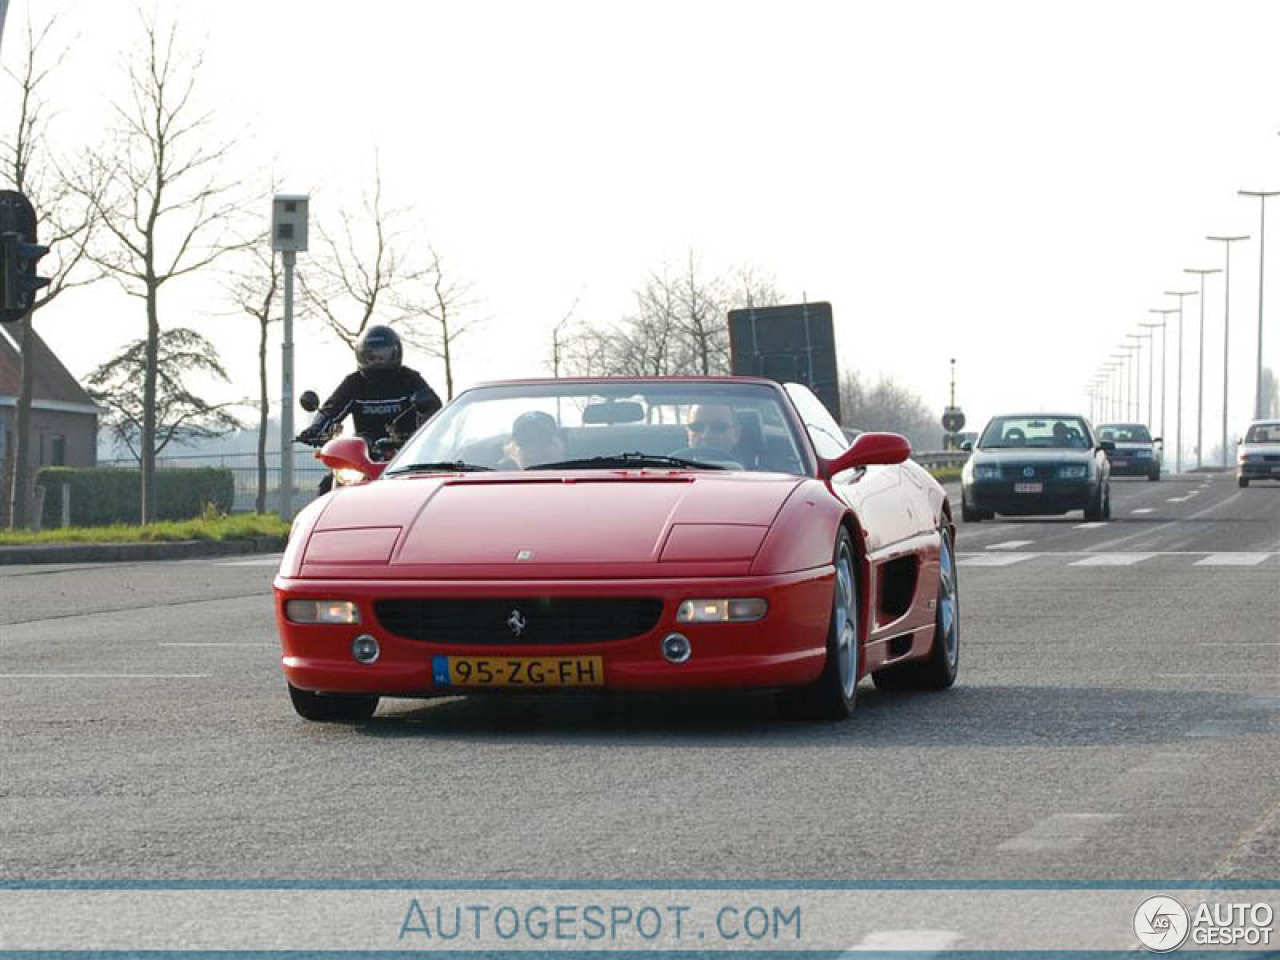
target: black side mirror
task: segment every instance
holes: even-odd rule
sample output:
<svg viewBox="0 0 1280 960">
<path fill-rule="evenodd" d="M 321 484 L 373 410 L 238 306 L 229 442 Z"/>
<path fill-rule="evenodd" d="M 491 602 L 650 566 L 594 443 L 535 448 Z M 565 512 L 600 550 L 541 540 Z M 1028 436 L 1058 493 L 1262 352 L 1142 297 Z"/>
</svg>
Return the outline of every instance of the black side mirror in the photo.
<svg viewBox="0 0 1280 960">
<path fill-rule="evenodd" d="M 318 395 L 314 391 L 308 390 L 303 392 L 299 398 L 299 404 L 306 412 L 315 412 L 320 406 Z"/>
<path fill-rule="evenodd" d="M 973 451 L 973 441 L 965 441 L 961 442 L 960 448 L 962 451 L 969 452 Z"/>
<path fill-rule="evenodd" d="M 417 390 L 411 397 L 410 401 L 415 410 L 421 410 L 427 408 L 431 403 L 432 394 L 426 390 Z"/>
<path fill-rule="evenodd" d="M 1163 437 L 1155 437 L 1152 442 L 1155 444 L 1163 444 Z"/>
</svg>

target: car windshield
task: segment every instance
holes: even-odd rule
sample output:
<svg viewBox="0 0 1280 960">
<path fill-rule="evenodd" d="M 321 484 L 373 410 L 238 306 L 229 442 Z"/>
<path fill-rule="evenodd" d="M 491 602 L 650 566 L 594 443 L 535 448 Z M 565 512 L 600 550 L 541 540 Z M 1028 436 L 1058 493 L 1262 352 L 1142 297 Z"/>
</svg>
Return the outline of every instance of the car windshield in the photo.
<svg viewBox="0 0 1280 960">
<path fill-rule="evenodd" d="M 1103 424 L 1098 426 L 1098 432 L 1100 440 L 1107 440 L 1119 443 L 1151 443 L 1152 439 L 1147 427 L 1141 424 Z"/>
<path fill-rule="evenodd" d="M 1091 446 L 1089 429 L 1083 418 L 1072 416 L 1047 416 L 1013 416 L 992 418 L 985 429 L 979 447 L 984 448 L 1050 448 L 1083 449 Z"/>
<path fill-rule="evenodd" d="M 798 426 L 779 389 L 758 383 L 625 382 L 605 380 L 485 386 L 466 391 L 425 425 L 386 468 L 385 477 L 425 470 L 488 468 L 494 470 L 603 469 L 637 467 L 811 473 L 809 453 L 797 439 Z"/>
<path fill-rule="evenodd" d="M 1251 425 L 1245 438 L 1245 443 L 1280 443 L 1280 421 L 1271 423 L 1260 423 Z"/>
</svg>

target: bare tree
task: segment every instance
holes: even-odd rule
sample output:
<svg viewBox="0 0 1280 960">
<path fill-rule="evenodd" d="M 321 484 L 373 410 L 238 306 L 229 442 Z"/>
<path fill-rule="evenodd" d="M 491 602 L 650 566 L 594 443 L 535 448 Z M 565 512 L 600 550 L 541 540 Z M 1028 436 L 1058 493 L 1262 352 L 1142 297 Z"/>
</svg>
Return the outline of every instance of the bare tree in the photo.
<svg viewBox="0 0 1280 960">
<path fill-rule="evenodd" d="M 129 294 L 144 301 L 146 318 L 145 361 L 139 373 L 142 385 L 140 440 L 142 522 L 149 522 L 155 515 L 155 457 L 158 449 L 157 390 L 161 376 L 160 289 L 169 281 L 201 271 L 229 252 L 245 248 L 251 242 L 235 233 L 246 204 L 236 181 L 223 178 L 221 168 L 234 143 L 211 136 L 212 112 L 196 107 L 196 86 L 203 64 L 202 54 L 179 51 L 176 25 L 165 30 L 144 15 L 142 44 L 128 67 L 129 94 L 123 103 L 113 103 L 116 124 L 110 148 L 89 153 L 78 186 L 83 197 L 92 198 L 104 229 L 105 243 L 90 248 L 92 259 Z M 92 193 L 95 182 L 107 184 L 105 196 Z"/>
<path fill-rule="evenodd" d="M 337 210 L 338 227 L 335 231 L 318 222 L 315 228 L 321 241 L 306 273 L 299 276 L 302 301 L 342 341 L 352 348 L 366 328 L 376 322 L 389 323 L 405 319 L 404 300 L 414 285 L 433 282 L 432 266 L 413 261 L 407 209 L 386 206 L 379 166 L 375 163 L 373 191 L 363 197 L 358 212 L 343 208 Z"/>
<path fill-rule="evenodd" d="M 54 53 L 49 50 L 55 20 L 51 18 L 38 28 L 30 21 L 26 22 L 24 57 L 19 71 L 5 71 L 17 86 L 19 107 L 12 138 L 0 142 L 4 174 L 12 188 L 27 195 L 36 210 L 40 239 L 51 251 L 40 267 L 52 280 L 35 299 L 31 311 L 19 321 L 20 385 L 15 418 L 15 438 L 10 471 L 4 482 L 8 495 L 9 525 L 15 529 L 27 526 L 33 476 L 30 467 L 29 437 L 34 378 L 34 315 L 68 289 L 93 282 L 101 276 L 86 259 L 86 247 L 92 239 L 96 206 L 70 189 L 55 159 L 49 155 L 47 105 L 43 95 L 44 85 L 64 60 L 67 49 Z"/>
<path fill-rule="evenodd" d="M 549 358 L 553 378 L 559 378 L 568 358 L 568 352 L 575 337 L 575 314 L 581 295 L 575 297 L 573 302 L 557 324 L 553 327 L 551 337 L 551 345 Z"/>
<path fill-rule="evenodd" d="M 270 324 L 279 318 L 272 316 L 274 303 L 280 286 L 282 275 L 280 260 L 267 246 L 267 237 L 262 237 L 247 251 L 248 263 L 246 268 L 235 272 L 228 287 L 228 295 L 239 311 L 256 321 L 258 332 L 258 345 L 259 417 L 257 443 L 257 490 L 255 508 L 258 513 L 266 513 L 267 477 L 266 452 L 270 407 L 268 388 L 268 344 Z"/>
<path fill-rule="evenodd" d="M 475 305 L 470 285 L 446 275 L 441 257 L 433 246 L 428 245 L 431 261 L 427 274 L 415 285 L 405 284 L 412 292 L 397 297 L 401 307 L 405 340 L 444 363 L 446 400 L 452 399 L 454 394 L 454 346 L 461 337 L 481 323 L 479 317 L 466 317 L 466 311 Z M 416 321 L 421 318 L 429 322 L 431 331 L 424 333 L 417 328 Z"/>
<path fill-rule="evenodd" d="M 842 374 L 840 384 L 840 407 L 845 425 L 862 430 L 882 430 L 900 433 L 908 437 L 915 449 L 922 450 L 933 449 L 940 445 L 941 428 L 939 419 L 918 394 L 887 376 L 882 376 L 874 383 L 869 383 L 855 371 L 845 370 Z"/>
<path fill-rule="evenodd" d="M 149 418 L 155 432 L 152 448 L 156 456 L 171 443 L 188 444 L 225 435 L 244 426 L 230 410 L 237 402 L 213 404 L 194 394 L 185 382 L 186 374 L 195 372 L 227 382 L 228 378 L 213 345 L 198 332 L 185 328 L 171 328 L 160 332 L 158 345 L 157 387 L 153 406 L 148 410 L 135 385 L 151 363 L 151 345 L 145 337 L 127 344 L 119 354 L 96 369 L 88 379 L 91 396 L 108 408 L 107 425 L 113 435 L 140 461 L 147 449 L 144 433 Z"/>
</svg>

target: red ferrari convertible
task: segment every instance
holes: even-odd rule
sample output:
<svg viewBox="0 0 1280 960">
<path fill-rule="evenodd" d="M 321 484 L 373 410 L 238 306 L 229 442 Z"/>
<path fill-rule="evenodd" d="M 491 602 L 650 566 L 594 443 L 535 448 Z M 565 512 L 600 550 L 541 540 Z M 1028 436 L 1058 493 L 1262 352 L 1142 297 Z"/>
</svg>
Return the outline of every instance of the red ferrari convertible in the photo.
<svg viewBox="0 0 1280 960">
<path fill-rule="evenodd" d="M 601 378 L 496 383 L 466 390 L 422 427 L 390 463 L 371 463 L 360 438 L 332 439 L 319 456 L 347 481 L 299 512 L 274 585 L 284 673 L 295 710 L 308 720 L 358 722 L 372 716 L 381 696 L 423 698 L 492 691 L 773 689 L 788 716 L 842 719 L 854 708 L 857 682 L 868 673 L 881 689 L 942 689 L 955 682 L 958 659 L 958 603 L 952 510 L 942 487 L 909 457 L 909 442 L 894 433 L 861 433 L 851 444 L 820 402 L 803 386 L 749 378 Z"/>
</svg>

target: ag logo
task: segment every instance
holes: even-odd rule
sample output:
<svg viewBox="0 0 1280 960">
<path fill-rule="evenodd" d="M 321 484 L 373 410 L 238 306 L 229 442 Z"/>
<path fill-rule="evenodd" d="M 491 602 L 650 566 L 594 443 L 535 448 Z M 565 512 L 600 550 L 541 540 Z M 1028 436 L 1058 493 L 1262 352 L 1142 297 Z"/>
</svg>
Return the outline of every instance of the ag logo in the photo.
<svg viewBox="0 0 1280 960">
<path fill-rule="evenodd" d="M 1182 945 L 1189 932 L 1190 918 L 1186 909 L 1177 899 L 1159 894 L 1149 898 L 1139 905 L 1133 919 L 1134 932 L 1142 946 L 1153 952 L 1162 953 L 1173 951 Z"/>
<path fill-rule="evenodd" d="M 1023 474 L 1024 478 L 1031 478 L 1035 476 L 1035 468 L 1028 466 L 1023 469 Z"/>
<path fill-rule="evenodd" d="M 507 619 L 506 624 L 518 639 L 528 623 L 522 614 L 518 609 L 513 609 Z"/>
</svg>

